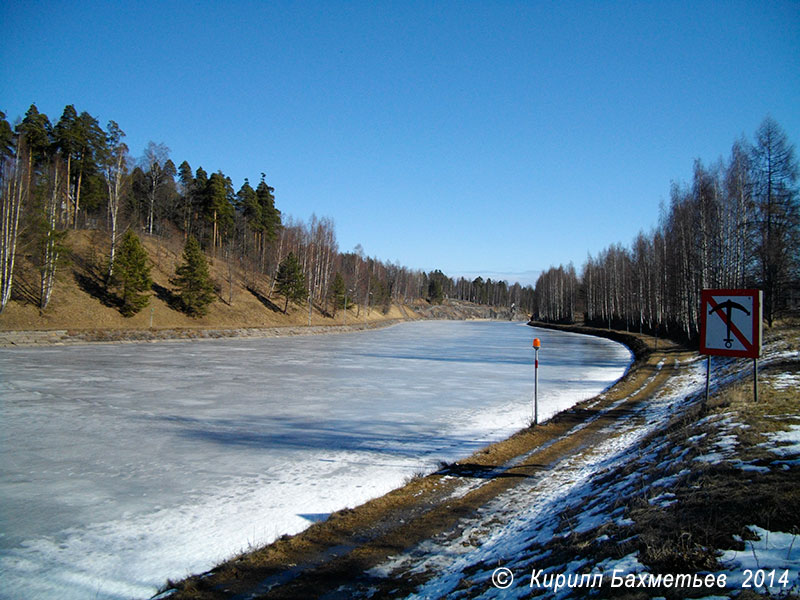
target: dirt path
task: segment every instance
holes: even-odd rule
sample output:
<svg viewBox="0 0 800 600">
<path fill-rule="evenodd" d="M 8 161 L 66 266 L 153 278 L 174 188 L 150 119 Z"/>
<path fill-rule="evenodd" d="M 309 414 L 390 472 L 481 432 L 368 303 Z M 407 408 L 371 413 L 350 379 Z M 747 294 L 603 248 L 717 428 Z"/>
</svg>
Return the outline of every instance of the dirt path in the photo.
<svg viewBox="0 0 800 600">
<path fill-rule="evenodd" d="M 523 483 L 530 484 L 564 460 L 578 455 L 609 435 L 609 428 L 634 419 L 637 406 L 668 385 L 669 379 L 680 367 L 680 362 L 694 354 L 663 340 L 658 341 L 658 350 L 654 350 L 654 339 L 633 334 L 626 342 L 634 349 L 637 359 L 625 377 L 607 392 L 558 415 L 545 424 L 530 428 L 428 476 L 415 478 L 404 487 L 356 508 L 341 511 L 295 536 L 282 538 L 269 546 L 244 555 L 220 566 L 211 572 L 176 584 L 178 591 L 172 598 L 214 599 L 275 598 L 348 598 L 360 592 L 375 591 L 377 597 L 399 597 L 411 592 L 425 579 L 423 575 L 404 574 L 400 579 L 371 577 L 368 570 L 434 536 L 458 536 L 460 520 L 473 514 L 505 492 Z"/>
</svg>

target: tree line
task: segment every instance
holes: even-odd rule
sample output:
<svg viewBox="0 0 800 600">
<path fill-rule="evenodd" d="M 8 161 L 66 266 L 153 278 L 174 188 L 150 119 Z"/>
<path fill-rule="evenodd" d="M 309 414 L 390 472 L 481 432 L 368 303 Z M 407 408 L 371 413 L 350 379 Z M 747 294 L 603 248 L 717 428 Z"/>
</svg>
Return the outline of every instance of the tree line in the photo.
<svg viewBox="0 0 800 600">
<path fill-rule="evenodd" d="M 332 219 L 312 215 L 307 222 L 284 216 L 275 204 L 275 191 L 262 172 L 255 186 L 247 178 L 238 190 L 221 170 L 210 172 L 183 161 L 176 166 L 165 143 L 149 142 L 140 157 L 134 160 L 124 140 L 126 134 L 114 120 L 103 128 L 95 117 L 68 104 L 55 124 L 33 104 L 13 128 L 0 111 L 0 192 L 3 196 L 0 241 L 1 280 L 0 285 L 0 313 L 11 299 L 15 261 L 22 247 L 41 273 L 40 309 L 47 309 L 58 270 L 70 253 L 66 245 L 67 230 L 89 229 L 106 231 L 109 239 L 102 284 L 119 295 L 121 313 L 130 316 L 146 305 L 147 292 L 152 284 L 138 236 L 147 236 L 162 244 L 178 238 L 185 243 L 183 267 L 192 263 L 191 276 L 184 272 L 173 277 L 184 310 L 195 317 L 204 314 L 209 303 L 217 299 L 233 302 L 232 292 L 236 278 L 253 292 L 284 296 L 284 312 L 291 301 L 311 305 L 330 315 L 343 308 L 387 311 L 393 302 L 406 303 L 421 299 L 437 302 L 449 297 L 496 306 L 516 305 L 527 312 L 533 309 L 534 289 L 503 281 L 451 279 L 438 270 L 428 273 L 367 256 L 359 245 L 352 252 L 340 252 Z M 198 264 L 198 248 L 210 259 L 222 262 L 225 280 L 210 287 L 208 268 Z"/>
<path fill-rule="evenodd" d="M 706 288 L 758 288 L 764 291 L 764 316 L 771 327 L 775 319 L 798 304 L 800 285 L 800 200 L 797 187 L 798 165 L 793 146 L 776 120 L 766 117 L 756 132 L 753 143 L 743 138 L 734 142 L 728 159 L 706 165 L 696 159 L 691 183 L 676 183 L 671 186 L 669 204 L 662 207 L 658 224 L 648 233 L 640 232 L 629 247 L 616 243 L 586 260 L 579 278 L 573 266 L 552 267 L 540 275 L 535 287 L 535 312 L 539 320 L 573 322 L 582 311 L 586 324 L 658 333 L 692 341 L 699 335 L 700 291 Z"/>
</svg>

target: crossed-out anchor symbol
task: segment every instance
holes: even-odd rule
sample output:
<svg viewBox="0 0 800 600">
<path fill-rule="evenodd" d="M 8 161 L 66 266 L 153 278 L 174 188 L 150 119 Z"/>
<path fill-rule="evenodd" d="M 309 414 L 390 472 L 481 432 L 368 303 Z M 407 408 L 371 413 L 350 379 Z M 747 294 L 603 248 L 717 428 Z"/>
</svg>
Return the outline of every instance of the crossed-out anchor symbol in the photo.
<svg viewBox="0 0 800 600">
<path fill-rule="evenodd" d="M 731 336 L 731 328 L 732 324 L 731 315 L 732 309 L 735 308 L 744 312 L 749 316 L 751 313 L 742 305 L 729 299 L 726 301 L 717 305 L 709 311 L 709 315 L 724 308 L 725 310 L 725 316 L 723 320 L 725 321 L 727 328 L 727 336 L 724 340 L 726 348 L 731 348 L 733 340 Z"/>
</svg>

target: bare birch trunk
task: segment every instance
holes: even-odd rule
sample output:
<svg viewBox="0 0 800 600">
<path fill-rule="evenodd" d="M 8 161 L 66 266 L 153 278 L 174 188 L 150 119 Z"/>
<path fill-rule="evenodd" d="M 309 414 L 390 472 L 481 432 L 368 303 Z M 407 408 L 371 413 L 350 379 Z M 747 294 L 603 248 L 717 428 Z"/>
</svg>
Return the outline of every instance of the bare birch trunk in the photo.
<svg viewBox="0 0 800 600">
<path fill-rule="evenodd" d="M 50 168 L 50 193 L 47 198 L 44 209 L 45 224 L 44 241 L 42 255 L 40 298 L 40 310 L 45 310 L 49 303 L 54 285 L 60 249 L 57 238 L 56 225 L 58 208 L 61 202 L 64 192 L 62 187 L 64 182 L 63 170 L 64 166 L 59 156 L 55 156 Z"/>
<path fill-rule="evenodd" d="M 109 216 L 110 234 L 111 240 L 109 258 L 109 264 L 106 282 L 109 285 L 113 276 L 114 265 L 117 241 L 118 217 L 118 212 L 121 201 L 124 166 L 124 151 L 119 151 L 110 165 L 106 168 L 106 179 L 109 196 L 108 206 Z"/>
<path fill-rule="evenodd" d="M 24 140 L 20 139 L 14 161 L 1 166 L 2 172 L 2 217 L 0 221 L 0 260 L 2 272 L 0 276 L 0 314 L 4 310 L 10 300 L 13 281 L 16 247 L 20 217 L 23 205 L 27 202 L 30 186 L 30 171 L 31 161 L 30 154 Z"/>
</svg>

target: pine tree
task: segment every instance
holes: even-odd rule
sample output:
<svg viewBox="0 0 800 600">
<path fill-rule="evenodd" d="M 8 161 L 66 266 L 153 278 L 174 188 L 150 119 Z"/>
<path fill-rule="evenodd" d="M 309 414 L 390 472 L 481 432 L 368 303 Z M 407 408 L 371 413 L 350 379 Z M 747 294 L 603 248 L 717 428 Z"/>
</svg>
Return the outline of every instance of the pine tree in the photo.
<svg viewBox="0 0 800 600">
<path fill-rule="evenodd" d="M 221 245 L 221 239 L 233 222 L 234 212 L 233 205 L 228 197 L 233 195 L 229 187 L 229 180 L 219 170 L 210 176 L 206 185 L 205 202 L 206 219 L 212 226 L 212 247 L 216 254 L 216 248 Z"/>
<path fill-rule="evenodd" d="M 53 129 L 53 134 L 56 147 L 60 150 L 66 161 L 66 174 L 69 181 L 66 186 L 68 201 L 67 211 L 73 211 L 75 202 L 72 192 L 71 185 L 72 161 L 81 146 L 81 132 L 80 132 L 78 115 L 74 105 L 67 105 L 64 110 L 60 119 Z"/>
<path fill-rule="evenodd" d="M 108 150 L 106 137 L 96 118 L 84 111 L 78 117 L 74 125 L 76 130 L 70 139 L 74 142 L 74 155 L 70 162 L 70 200 L 72 204 L 73 228 L 77 230 L 79 214 L 83 205 L 83 211 L 97 209 L 104 201 L 102 166 L 102 157 Z"/>
<path fill-rule="evenodd" d="M 0 111 L 0 160 L 7 157 L 12 157 L 14 153 L 14 134 L 4 112 Z"/>
<path fill-rule="evenodd" d="M 433 304 L 441 304 L 445 297 L 443 281 L 447 278 L 439 269 L 429 274 L 428 297 L 429 302 Z"/>
<path fill-rule="evenodd" d="M 120 311 L 124 316 L 129 317 L 137 313 L 149 303 L 149 296 L 145 294 L 151 287 L 153 283 L 150 274 L 149 258 L 147 253 L 136 234 L 129 230 L 124 236 L 117 256 L 113 279 L 113 285 L 120 290 L 122 304 Z"/>
<path fill-rule="evenodd" d="M 176 270 L 176 275 L 170 283 L 178 288 L 178 293 L 184 312 L 195 318 L 205 315 L 209 306 L 214 300 L 214 287 L 211 281 L 205 256 L 195 237 L 190 235 L 185 246 L 183 256 L 183 262 Z"/>
<path fill-rule="evenodd" d="M 34 165 L 38 165 L 46 161 L 49 153 L 52 142 L 52 126 L 48 118 L 45 114 L 39 112 L 35 104 L 32 104 L 27 111 L 24 119 L 16 126 L 17 134 L 25 137 L 28 146 L 30 150 L 32 161 Z"/>
<path fill-rule="evenodd" d="M 257 201 L 260 207 L 261 230 L 264 234 L 265 240 L 270 242 L 275 240 L 282 225 L 281 220 L 281 212 L 275 206 L 274 188 L 266 184 L 265 179 L 265 174 L 262 173 L 260 182 L 256 190 Z"/>
<path fill-rule="evenodd" d="M 183 161 L 178 168 L 179 192 L 179 224 L 186 238 L 191 230 L 193 219 L 193 214 L 195 209 L 193 205 L 193 199 L 194 177 L 190 166 L 187 161 Z"/>
<path fill-rule="evenodd" d="M 300 301 L 307 297 L 307 291 L 305 283 L 305 278 L 301 267 L 294 254 L 290 252 L 289 254 L 280 265 L 276 277 L 276 285 L 278 293 L 285 297 L 284 315 L 287 311 L 289 301 Z"/>
<path fill-rule="evenodd" d="M 344 308 L 346 289 L 344 281 L 341 274 L 337 272 L 335 276 L 329 292 L 329 299 L 332 301 L 334 309 L 334 316 L 335 316 L 337 309 Z"/>
<path fill-rule="evenodd" d="M 244 183 L 237 193 L 237 204 L 243 215 L 247 224 L 255 232 L 263 231 L 263 226 L 261 222 L 261 206 L 259 205 L 255 190 L 251 186 L 248 179 L 245 178 Z"/>
</svg>

